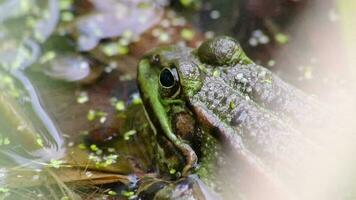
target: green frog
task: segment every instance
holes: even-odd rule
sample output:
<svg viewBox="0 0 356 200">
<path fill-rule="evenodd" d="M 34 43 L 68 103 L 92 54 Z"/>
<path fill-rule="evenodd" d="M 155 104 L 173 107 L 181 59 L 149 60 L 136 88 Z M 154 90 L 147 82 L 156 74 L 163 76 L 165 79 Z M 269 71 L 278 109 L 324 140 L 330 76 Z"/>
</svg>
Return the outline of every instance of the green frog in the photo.
<svg viewBox="0 0 356 200">
<path fill-rule="evenodd" d="M 268 192 L 284 190 L 280 179 L 275 177 L 290 178 L 292 169 L 298 167 L 298 163 L 304 156 L 298 149 L 301 145 L 312 150 L 314 146 L 298 127 L 302 124 L 312 124 L 317 123 L 311 113 L 320 112 L 314 101 L 301 91 L 288 84 L 267 69 L 255 63 L 248 58 L 237 41 L 231 37 L 221 36 L 206 41 L 196 49 L 178 45 L 158 48 L 151 51 L 139 62 L 138 71 L 138 83 L 145 109 L 145 113 L 156 136 L 163 164 L 168 170 L 179 170 L 179 175 L 184 177 L 196 172 L 202 179 L 213 176 L 217 169 L 211 164 L 219 161 L 221 148 L 229 152 L 228 161 L 233 160 L 239 167 L 239 174 L 249 174 L 249 183 L 239 185 L 248 190 L 252 187 L 248 184 L 264 182 L 263 188 Z M 277 192 L 279 197 L 281 192 Z"/>
</svg>

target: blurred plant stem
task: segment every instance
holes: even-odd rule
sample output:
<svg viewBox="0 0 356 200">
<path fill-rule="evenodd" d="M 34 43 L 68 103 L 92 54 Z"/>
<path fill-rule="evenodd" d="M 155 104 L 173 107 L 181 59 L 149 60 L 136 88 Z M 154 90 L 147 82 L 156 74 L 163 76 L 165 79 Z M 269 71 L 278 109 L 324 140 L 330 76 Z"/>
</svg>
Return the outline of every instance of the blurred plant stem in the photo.
<svg viewBox="0 0 356 200">
<path fill-rule="evenodd" d="M 356 53 L 355 55 L 356 49 L 356 4 L 354 0 L 337 0 L 337 6 L 339 13 L 341 22 L 342 30 L 344 37 L 345 46 L 347 47 L 348 55 L 350 66 L 351 69 L 354 75 L 355 78 L 356 76 Z"/>
</svg>

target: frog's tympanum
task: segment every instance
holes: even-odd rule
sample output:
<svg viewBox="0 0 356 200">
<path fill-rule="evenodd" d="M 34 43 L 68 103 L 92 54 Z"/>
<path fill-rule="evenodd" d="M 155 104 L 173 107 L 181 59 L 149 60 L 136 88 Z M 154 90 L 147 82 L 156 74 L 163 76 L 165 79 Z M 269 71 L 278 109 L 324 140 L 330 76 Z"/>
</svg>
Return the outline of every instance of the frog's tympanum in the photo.
<svg viewBox="0 0 356 200">
<path fill-rule="evenodd" d="M 202 174 L 209 171 L 209 165 L 205 163 L 215 158 L 217 149 L 223 147 L 234 152 L 239 163 L 251 174 L 262 179 L 271 179 L 269 170 L 281 163 L 287 166 L 295 167 L 300 157 L 297 148 L 299 144 L 308 147 L 308 142 L 295 127 L 303 123 L 311 123 L 310 111 L 313 107 L 305 94 L 284 82 L 265 68 L 256 64 L 246 56 L 237 41 L 229 37 L 216 37 L 205 42 L 197 49 L 180 46 L 170 46 L 156 49 L 147 54 L 139 63 L 138 74 L 139 87 L 145 108 L 146 114 L 157 136 L 160 152 L 167 168 L 176 170 L 181 172 L 183 176 L 196 172 Z M 278 168 L 280 174 L 287 174 L 289 168 Z M 273 183 L 278 182 L 272 179 Z"/>
</svg>

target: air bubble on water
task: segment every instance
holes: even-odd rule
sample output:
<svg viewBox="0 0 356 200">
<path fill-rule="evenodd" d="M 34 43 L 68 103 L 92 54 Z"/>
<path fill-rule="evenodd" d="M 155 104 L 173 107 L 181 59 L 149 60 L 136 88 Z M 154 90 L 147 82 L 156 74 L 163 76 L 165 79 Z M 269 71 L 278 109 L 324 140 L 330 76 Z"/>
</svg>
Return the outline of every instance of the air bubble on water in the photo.
<svg viewBox="0 0 356 200">
<path fill-rule="evenodd" d="M 259 45 L 260 44 L 266 44 L 270 42 L 270 38 L 265 34 L 264 35 L 263 31 L 258 29 L 258 30 L 253 31 L 251 34 L 251 36 L 249 40 L 249 44 L 254 47 Z"/>
<path fill-rule="evenodd" d="M 88 171 L 84 173 L 86 174 L 85 175 L 90 178 L 91 177 L 93 176 L 93 173 Z"/>
<path fill-rule="evenodd" d="M 169 20 L 167 19 L 165 19 L 161 21 L 160 25 L 165 28 L 171 27 L 170 26 L 171 24 Z"/>
<path fill-rule="evenodd" d="M 74 142 L 70 142 L 66 145 L 69 147 L 73 147 L 74 146 Z"/>
<path fill-rule="evenodd" d="M 159 35 L 159 40 L 162 42 L 168 42 L 170 39 L 170 35 L 168 33 L 164 32 Z"/>
<path fill-rule="evenodd" d="M 268 36 L 264 35 L 259 38 L 259 42 L 262 44 L 266 44 L 269 43 L 270 40 Z"/>
<path fill-rule="evenodd" d="M 153 29 L 151 33 L 153 35 L 151 36 L 157 37 L 161 34 L 161 30 L 157 28 L 156 28 L 154 29 Z"/>
<path fill-rule="evenodd" d="M 218 10 L 214 10 L 210 12 L 210 17 L 213 19 L 218 19 L 220 16 L 220 12 Z"/>
<path fill-rule="evenodd" d="M 269 60 L 267 64 L 270 68 L 271 67 L 275 66 L 276 62 L 275 60 Z"/>
<path fill-rule="evenodd" d="M 258 38 L 264 35 L 262 31 L 260 30 L 256 30 L 252 32 L 252 37 Z"/>
<path fill-rule="evenodd" d="M 249 44 L 254 47 L 258 45 L 258 40 L 255 38 L 250 38 L 249 40 Z"/>
<path fill-rule="evenodd" d="M 205 33 L 205 37 L 208 39 L 213 38 L 215 34 L 213 31 L 206 31 Z"/>
</svg>

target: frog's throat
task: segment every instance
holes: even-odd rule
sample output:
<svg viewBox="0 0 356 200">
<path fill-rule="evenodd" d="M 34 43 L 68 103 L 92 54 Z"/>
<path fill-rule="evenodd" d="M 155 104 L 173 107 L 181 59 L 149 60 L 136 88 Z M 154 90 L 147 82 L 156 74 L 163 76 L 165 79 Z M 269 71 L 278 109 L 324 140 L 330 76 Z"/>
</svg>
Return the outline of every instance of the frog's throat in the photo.
<svg viewBox="0 0 356 200">
<path fill-rule="evenodd" d="M 153 121 L 157 121 L 161 129 L 164 133 L 167 138 L 181 151 L 184 156 L 186 160 L 186 164 L 183 170 L 183 175 L 187 175 L 190 169 L 196 165 L 197 161 L 197 156 L 192 148 L 175 135 L 172 129 L 170 121 L 167 115 L 166 110 L 159 97 L 160 97 L 158 86 L 158 76 L 154 73 L 152 73 L 151 67 L 148 60 L 144 59 L 139 64 L 138 78 L 140 91 L 144 95 L 143 99 L 145 106 L 149 106 L 155 117 L 155 120 L 151 120 L 152 116 L 148 115 L 148 114 L 145 108 L 145 113 L 147 118 L 150 122 L 150 124 L 154 131 L 156 131 Z"/>
</svg>

